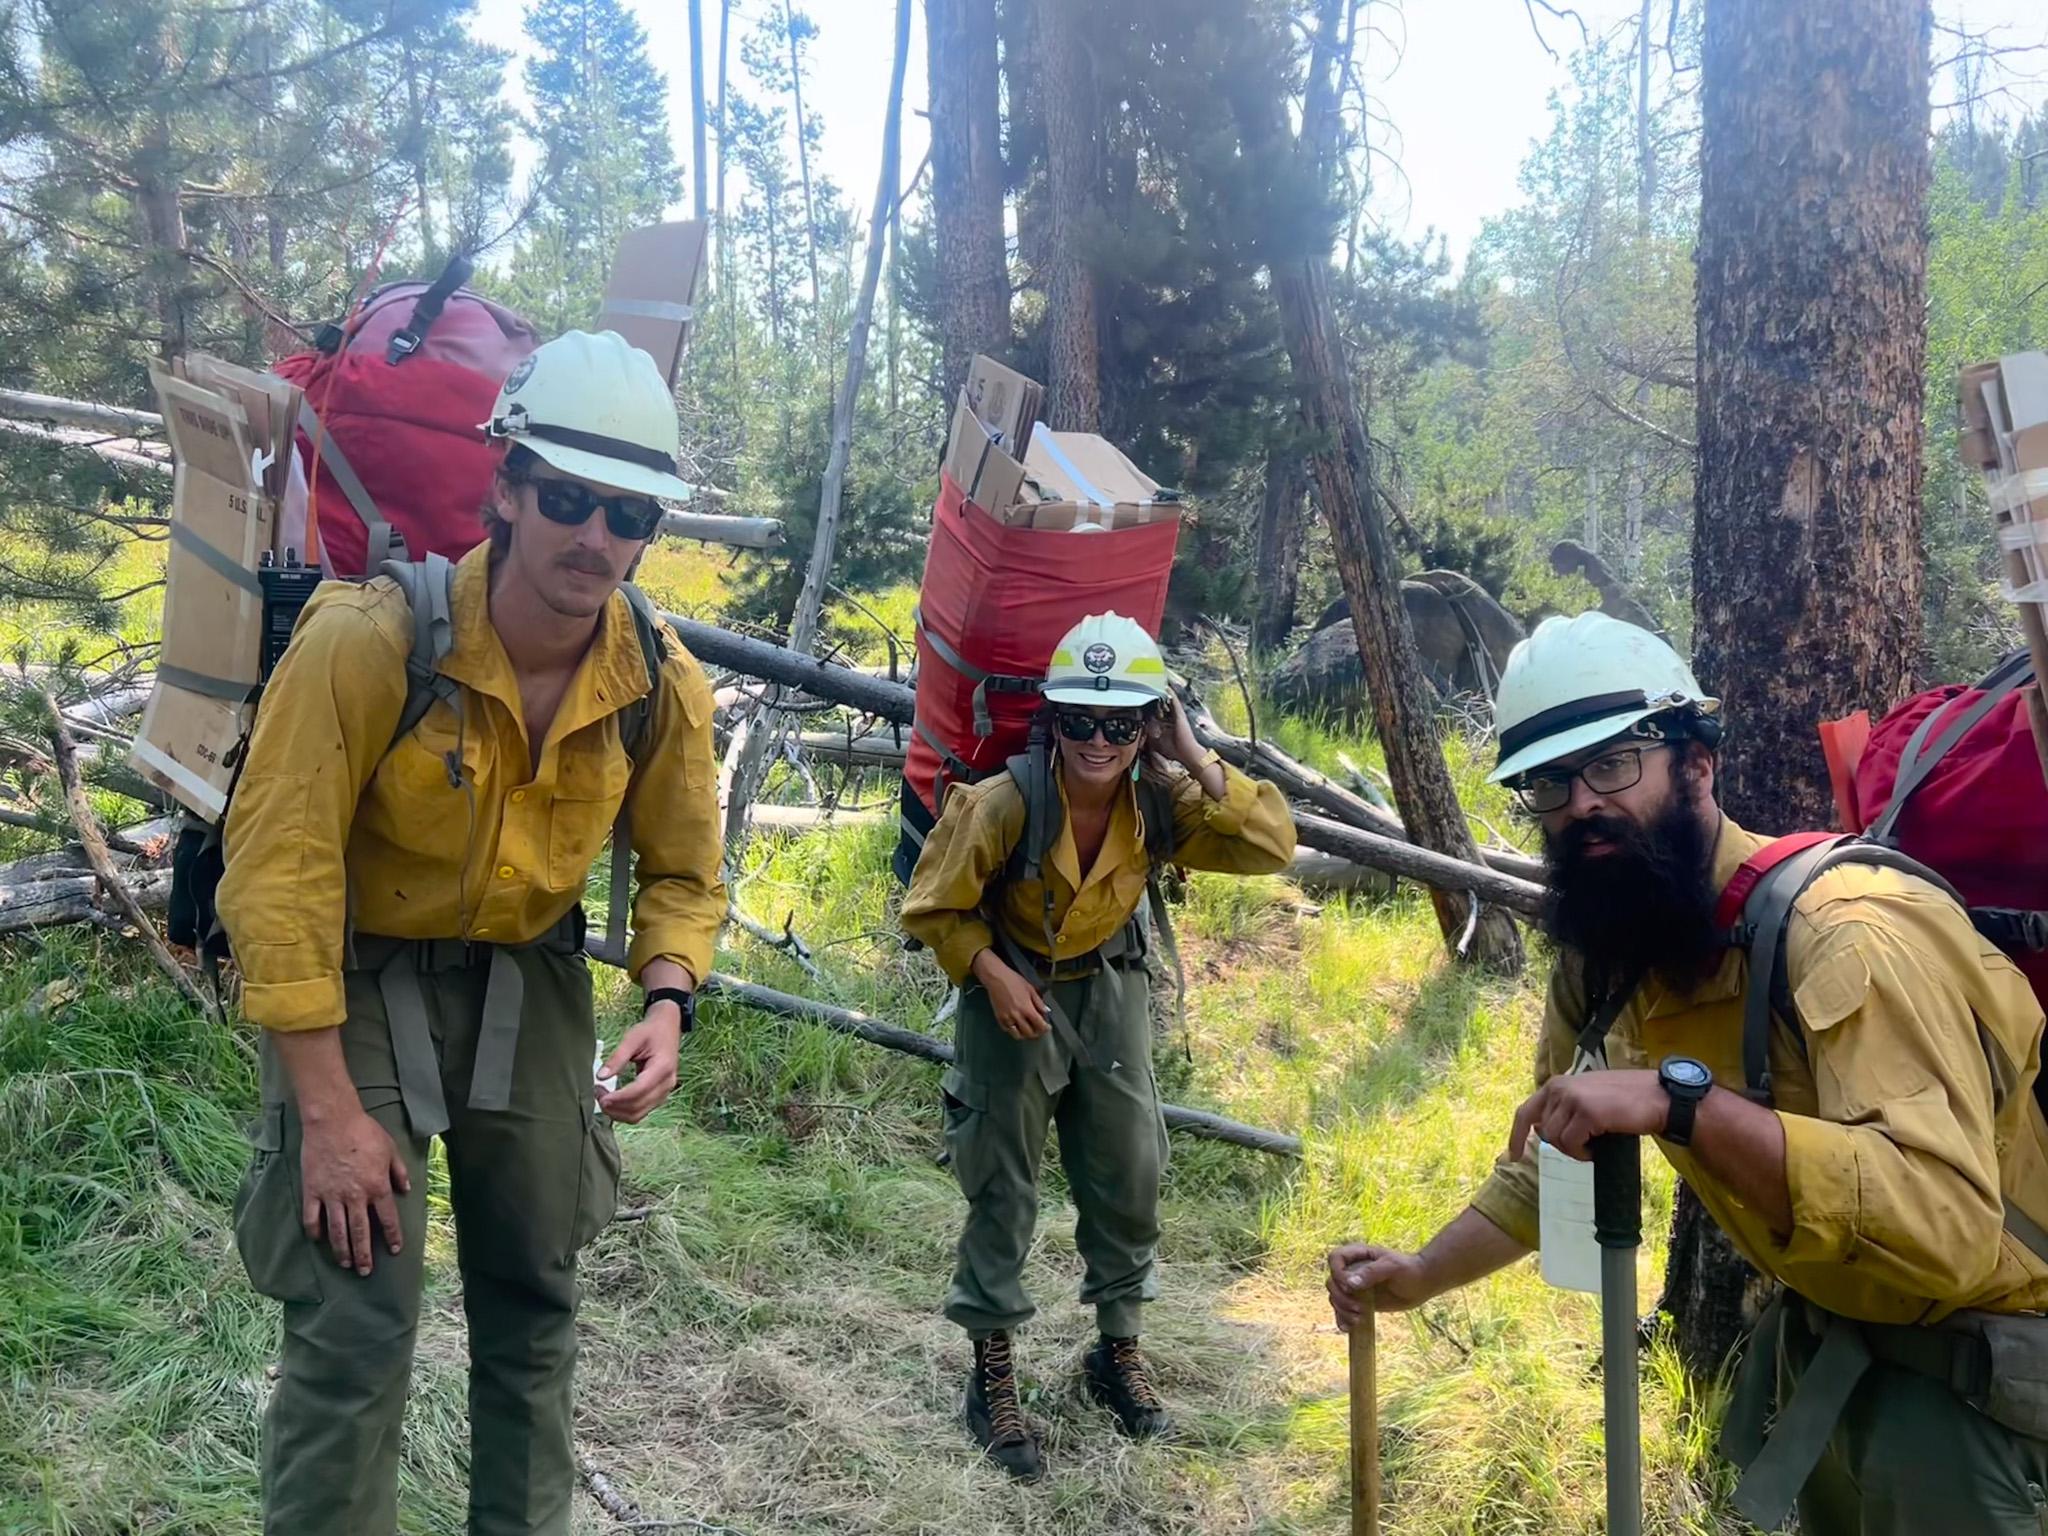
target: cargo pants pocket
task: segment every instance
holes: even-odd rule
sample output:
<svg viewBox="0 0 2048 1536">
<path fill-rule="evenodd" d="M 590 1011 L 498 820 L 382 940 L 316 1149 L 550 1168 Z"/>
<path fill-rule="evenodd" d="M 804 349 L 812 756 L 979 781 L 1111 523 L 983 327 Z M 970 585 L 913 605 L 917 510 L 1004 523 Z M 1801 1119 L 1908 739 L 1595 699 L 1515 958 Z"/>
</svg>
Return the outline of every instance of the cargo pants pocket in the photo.
<svg viewBox="0 0 2048 1536">
<path fill-rule="evenodd" d="M 942 1100 L 944 1116 L 944 1138 L 952 1173 L 964 1196 L 971 1201 L 987 1185 L 992 1170 L 986 1147 L 986 1091 L 956 1065 L 948 1068 L 942 1077 Z"/>
<path fill-rule="evenodd" d="M 616 1214 L 622 1171 L 622 1156 L 611 1124 L 588 1105 L 584 1108 L 585 1126 L 575 1219 L 571 1236 L 570 1251 L 572 1255 L 588 1245 L 608 1226 Z"/>
<path fill-rule="evenodd" d="M 234 1200 L 233 1221 L 237 1250 L 252 1286 L 260 1294 L 287 1303 L 313 1304 L 322 1301 L 318 1264 L 301 1224 L 299 1182 L 294 1156 L 284 1148 L 284 1105 L 266 1105 L 254 1132 L 255 1151 Z"/>
</svg>

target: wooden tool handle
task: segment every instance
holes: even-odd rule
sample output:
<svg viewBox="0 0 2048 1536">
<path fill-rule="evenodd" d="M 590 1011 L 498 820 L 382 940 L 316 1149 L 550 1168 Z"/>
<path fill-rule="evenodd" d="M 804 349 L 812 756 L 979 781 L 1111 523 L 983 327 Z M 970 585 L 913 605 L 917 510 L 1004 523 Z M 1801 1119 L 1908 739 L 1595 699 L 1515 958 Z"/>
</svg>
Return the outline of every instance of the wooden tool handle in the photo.
<svg viewBox="0 0 2048 1536">
<path fill-rule="evenodd" d="M 1351 1536 L 1379 1536 L 1381 1491 L 1376 1376 L 1376 1313 L 1368 1306 L 1349 1337 L 1349 1378 L 1351 1518 Z"/>
</svg>

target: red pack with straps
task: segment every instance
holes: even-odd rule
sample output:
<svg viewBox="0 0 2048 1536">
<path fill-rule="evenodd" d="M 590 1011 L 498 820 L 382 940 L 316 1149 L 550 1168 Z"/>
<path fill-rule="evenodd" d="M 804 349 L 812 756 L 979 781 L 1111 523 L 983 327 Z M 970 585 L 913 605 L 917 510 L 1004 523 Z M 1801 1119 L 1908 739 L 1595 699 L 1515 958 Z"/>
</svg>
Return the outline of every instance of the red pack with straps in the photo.
<svg viewBox="0 0 2048 1536">
<path fill-rule="evenodd" d="M 502 449 L 480 432 L 505 378 L 541 341 L 525 319 L 462 286 L 472 269 L 458 256 L 434 283 L 397 282 L 374 290 L 342 326 L 328 328 L 314 349 L 283 358 L 273 371 L 303 389 L 305 402 L 296 443 L 307 467 L 320 562 L 328 575 L 360 578 L 384 558 L 371 550 L 372 530 L 380 521 L 402 537 L 405 557 L 417 560 L 432 552 L 459 559 L 485 536 L 479 514 Z"/>
<path fill-rule="evenodd" d="M 915 726 L 909 744 L 901 802 L 904 831 L 894 866 L 907 881 L 925 834 L 936 819 L 944 783 L 993 775 L 1027 746 L 1030 719 L 1040 702 L 1037 686 L 1060 636 L 1086 616 L 1114 610 L 1156 633 L 1163 615 L 1178 533 L 1178 520 L 1086 533 L 1006 526 L 968 498 L 949 474 L 942 473 L 920 596 Z"/>
<path fill-rule="evenodd" d="M 1925 777 L 1908 784 L 1908 798 L 1890 829 L 1891 840 L 1905 853 L 1943 874 L 1972 908 L 2048 912 L 2048 787 L 2028 722 L 2024 698 L 2017 685 L 1989 703 L 1984 713 L 1952 742 Z M 1914 759 L 1916 737 L 1932 722 L 1918 751 L 1937 750 L 1965 714 L 1987 699 L 1984 687 L 1954 685 L 1931 690 L 1908 699 L 1875 724 L 1855 770 L 1856 800 L 1863 813 L 1882 825 L 1900 779 L 1901 762 Z M 2008 948 L 2048 1007 L 2048 952 L 2014 946 Z"/>
</svg>

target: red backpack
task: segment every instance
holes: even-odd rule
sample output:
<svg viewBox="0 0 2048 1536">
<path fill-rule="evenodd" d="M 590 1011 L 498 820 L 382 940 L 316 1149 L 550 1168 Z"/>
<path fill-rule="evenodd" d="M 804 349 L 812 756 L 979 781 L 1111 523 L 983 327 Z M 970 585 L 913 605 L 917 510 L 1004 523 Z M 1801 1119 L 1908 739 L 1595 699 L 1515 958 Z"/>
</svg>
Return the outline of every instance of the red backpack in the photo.
<svg viewBox="0 0 2048 1536">
<path fill-rule="evenodd" d="M 458 255 L 431 285 L 411 280 L 374 289 L 342 325 L 325 327 L 313 349 L 281 359 L 273 372 L 300 386 L 304 395 L 297 442 L 308 469 L 315 537 L 325 575 L 358 578 L 377 571 L 386 559 L 419 560 L 431 552 L 457 560 L 484 538 L 479 512 L 501 451 L 479 431 L 512 368 L 539 345 L 540 337 L 522 317 L 462 286 L 473 267 Z"/>
<path fill-rule="evenodd" d="M 2014 959 L 2048 1007 L 2048 789 L 2019 690 L 2035 678 L 2030 657 L 2023 650 L 1973 687 L 1948 686 L 1910 698 L 1875 725 L 1853 770 L 1853 793 L 1837 793 L 1846 820 L 1861 822 L 1861 807 L 1884 807 L 1873 822 L 1849 834 L 1805 833 L 1777 839 L 1744 863 L 1722 894 L 1716 921 L 1751 952 L 1744 1022 L 1744 1066 L 1751 1097 L 1769 1100 L 1768 1044 L 1773 1017 L 1795 1017 L 1785 970 L 1783 937 L 1798 895 L 1826 870 L 1842 863 L 1875 864 L 1913 874 L 1948 892 L 1966 909 L 1978 930 Z M 2048 1110 L 2048 1076 L 2036 1079 L 2036 1094 Z"/>
</svg>

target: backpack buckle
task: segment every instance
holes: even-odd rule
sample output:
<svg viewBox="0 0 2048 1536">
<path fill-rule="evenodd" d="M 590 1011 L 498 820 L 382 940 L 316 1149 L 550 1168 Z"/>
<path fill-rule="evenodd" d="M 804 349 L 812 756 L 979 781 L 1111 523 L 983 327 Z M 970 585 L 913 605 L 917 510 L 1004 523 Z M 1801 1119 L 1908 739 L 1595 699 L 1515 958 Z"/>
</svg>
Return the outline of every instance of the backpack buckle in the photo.
<svg viewBox="0 0 2048 1536">
<path fill-rule="evenodd" d="M 399 330 L 392 337 L 387 348 L 387 364 L 395 366 L 417 352 L 422 343 L 422 338 L 410 329 Z"/>
</svg>

